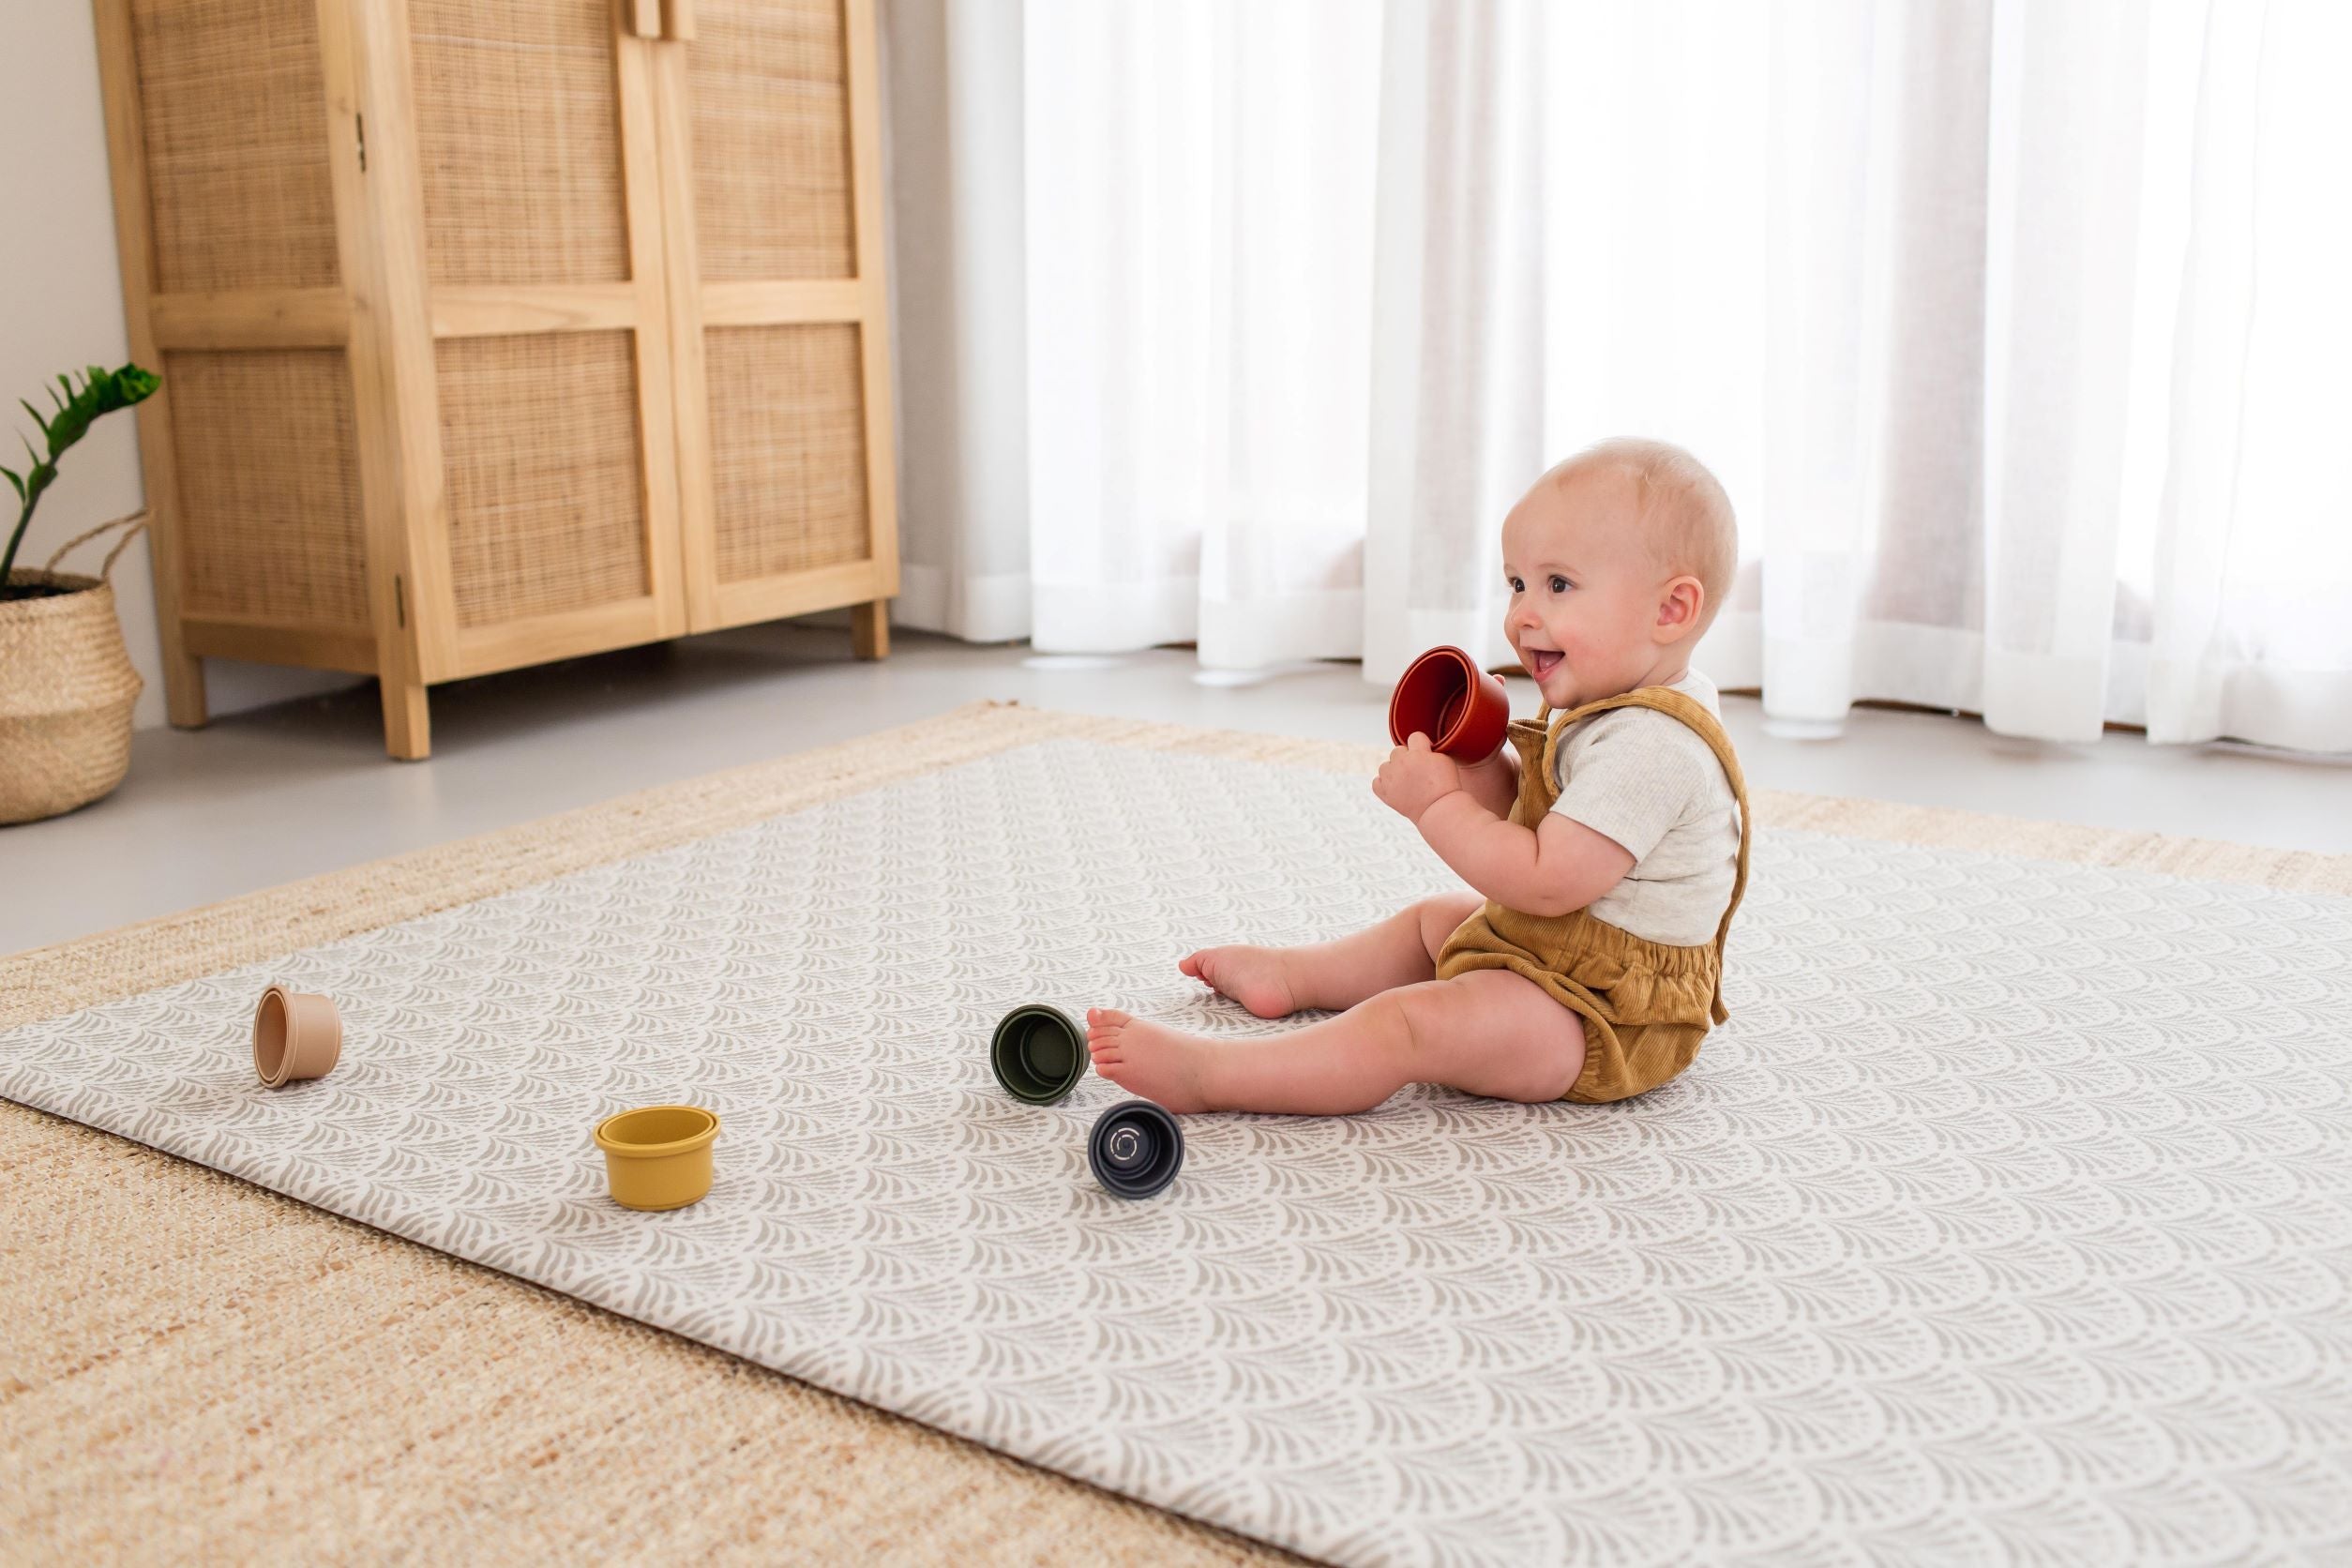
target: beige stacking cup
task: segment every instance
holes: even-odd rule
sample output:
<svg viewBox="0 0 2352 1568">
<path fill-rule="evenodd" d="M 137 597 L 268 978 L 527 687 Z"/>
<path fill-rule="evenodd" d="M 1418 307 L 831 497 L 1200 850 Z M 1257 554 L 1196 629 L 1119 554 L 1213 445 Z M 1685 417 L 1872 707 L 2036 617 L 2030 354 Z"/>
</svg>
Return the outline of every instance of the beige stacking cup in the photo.
<svg viewBox="0 0 2352 1568">
<path fill-rule="evenodd" d="M 339 1061 L 342 1032 L 339 1014 L 331 999 L 324 995 L 294 993 L 274 984 L 264 993 L 255 1012 L 252 1035 L 254 1063 L 263 1085 L 275 1089 L 290 1081 L 324 1077 Z"/>
</svg>

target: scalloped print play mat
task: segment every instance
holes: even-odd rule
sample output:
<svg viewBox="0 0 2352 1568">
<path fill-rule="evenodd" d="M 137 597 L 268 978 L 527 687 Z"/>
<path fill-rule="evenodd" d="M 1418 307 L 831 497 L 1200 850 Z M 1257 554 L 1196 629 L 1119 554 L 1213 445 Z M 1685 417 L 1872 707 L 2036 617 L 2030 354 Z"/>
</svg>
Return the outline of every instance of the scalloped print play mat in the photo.
<svg viewBox="0 0 2352 1568">
<path fill-rule="evenodd" d="M 1097 1078 L 1043 1108 L 1006 1096 L 986 1059 L 991 1025 L 1018 1003 L 1114 1003 L 1204 1031 L 1279 1034 L 1177 973 L 1176 957 L 1211 942 L 1297 942 L 1347 933 L 1455 879 L 1366 788 L 1372 750 L 1311 746 L 1288 761 L 1187 746 L 1184 731 L 1074 719 L 1058 731 L 669 844 L 0 1032 L 0 1092 L 1190 1517 L 1338 1563 L 2344 1560 L 2352 1534 L 2352 897 L 1773 825 L 1769 802 L 1727 972 L 1732 1021 L 1671 1087 L 1618 1107 L 1519 1106 L 1416 1089 L 1357 1119 L 1187 1117 L 1182 1175 L 1155 1199 L 1123 1202 L 1089 1178 L 1086 1127 L 1121 1093 Z M 616 1108 L 705 1105 L 723 1120 L 709 1198 L 666 1214 L 614 1207 L 588 1132 Z M 332 1075 L 271 1093 L 255 1082 L 246 1040 L 256 996 L 272 982 L 337 1001 L 346 1039 Z"/>
</svg>

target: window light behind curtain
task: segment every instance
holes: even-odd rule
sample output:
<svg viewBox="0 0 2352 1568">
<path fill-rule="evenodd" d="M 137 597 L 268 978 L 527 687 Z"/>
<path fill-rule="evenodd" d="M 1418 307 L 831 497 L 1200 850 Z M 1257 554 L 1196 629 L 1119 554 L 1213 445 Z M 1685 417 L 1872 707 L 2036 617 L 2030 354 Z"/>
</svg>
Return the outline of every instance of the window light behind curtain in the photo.
<svg viewBox="0 0 2352 1568">
<path fill-rule="evenodd" d="M 2029 4 L 1417 3 L 1039 0 L 990 8 L 907 0 L 890 17 L 909 591 L 900 613 L 913 625 L 1078 652 L 1193 640 L 1212 668 L 1357 656 L 1377 683 L 1437 641 L 1503 658 L 1496 531 L 1508 503 L 1546 463 L 1599 435 L 1634 431 L 1683 441 L 1722 474 L 1742 518 L 1743 583 L 1698 659 L 1724 685 L 1760 685 L 1773 715 L 1832 723 L 1860 698 L 1970 708 L 2005 732 L 2080 741 L 2116 719 L 2176 742 L 2227 735 L 2317 750 L 2352 750 L 2352 480 L 2332 456 L 2352 428 L 2352 8 L 2327 0 Z"/>
</svg>

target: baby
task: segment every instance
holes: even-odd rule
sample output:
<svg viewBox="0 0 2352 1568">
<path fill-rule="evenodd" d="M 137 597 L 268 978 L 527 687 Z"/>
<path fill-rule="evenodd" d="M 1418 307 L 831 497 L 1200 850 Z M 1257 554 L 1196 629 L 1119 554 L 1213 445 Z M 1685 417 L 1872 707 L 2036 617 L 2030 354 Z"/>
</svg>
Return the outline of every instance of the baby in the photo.
<svg viewBox="0 0 2352 1568">
<path fill-rule="evenodd" d="M 1689 655 L 1728 592 L 1738 562 L 1734 515 L 1721 484 L 1689 453 L 1662 442 L 1615 439 L 1586 450 L 1545 474 L 1505 517 L 1500 543 L 1510 595 L 1504 630 L 1555 719 L 1512 722 L 1508 743 L 1474 764 L 1457 764 L 1415 732 L 1384 761 L 1372 787 L 1474 891 L 1428 897 L 1364 931 L 1299 948 L 1213 947 L 1184 957 L 1179 968 L 1264 1018 L 1317 1008 L 1340 1015 L 1270 1039 L 1195 1036 L 1106 1007 L 1087 1013 L 1093 1065 L 1106 1078 L 1176 1112 L 1228 1110 L 1321 1115 L 1365 1111 L 1414 1081 L 1521 1102 L 1620 1100 L 1666 1082 L 1689 1064 L 1709 1027 L 1726 1018 L 1719 997 L 1723 942 L 1747 877 L 1747 797 L 1709 681 L 1688 669 Z"/>
</svg>

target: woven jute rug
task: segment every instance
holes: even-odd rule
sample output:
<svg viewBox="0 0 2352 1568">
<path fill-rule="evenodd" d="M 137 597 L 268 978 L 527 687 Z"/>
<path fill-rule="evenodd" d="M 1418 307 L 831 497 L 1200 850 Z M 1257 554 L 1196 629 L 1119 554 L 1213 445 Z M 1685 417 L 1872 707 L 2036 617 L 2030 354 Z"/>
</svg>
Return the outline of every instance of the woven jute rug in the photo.
<svg viewBox="0 0 2352 1568">
<path fill-rule="evenodd" d="M 1735 949 L 1734 1021 L 1684 1081 L 1629 1108 L 1513 1108 L 1421 1090 L 1350 1122 L 1194 1118 L 1185 1178 L 1147 1205 L 1095 1193 L 1075 1151 L 1107 1084 L 1040 1113 L 991 1094 L 978 1048 L 1008 1001 L 1107 1001 L 1232 1033 L 1272 1033 L 1177 983 L 1172 958 L 1202 942 L 1328 936 L 1445 879 L 1362 791 L 1379 750 L 978 704 L 923 723 L 0 962 L 0 1090 L 189 1156 L 0 1104 L 0 1536 L 29 1556 L 270 1559 L 571 1556 L 990 1561 L 1283 1560 L 1276 1541 L 1340 1561 L 1664 1560 L 1749 1553 L 2151 1561 L 2324 1553 L 2352 1532 L 2352 1255 L 2345 1111 L 2352 1031 L 2352 860 L 1847 801 L 1761 795 L 1758 897 Z M 730 1119 L 713 1198 L 675 1216 L 618 1216 L 575 1123 L 690 1073 Z M 335 1078 L 272 1095 L 251 1085 L 235 1027 L 261 973 L 339 996 L 354 1034 Z"/>
</svg>

